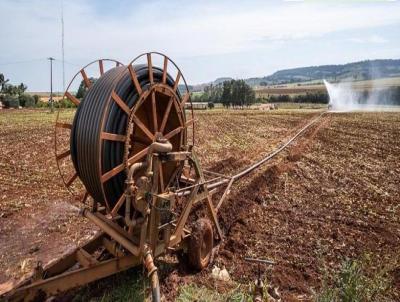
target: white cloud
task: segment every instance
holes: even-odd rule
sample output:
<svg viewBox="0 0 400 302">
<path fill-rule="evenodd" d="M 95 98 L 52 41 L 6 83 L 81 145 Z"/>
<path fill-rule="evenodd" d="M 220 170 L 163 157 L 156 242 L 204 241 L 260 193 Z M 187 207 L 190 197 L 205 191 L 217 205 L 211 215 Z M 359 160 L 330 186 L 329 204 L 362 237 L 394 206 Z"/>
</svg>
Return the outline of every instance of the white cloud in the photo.
<svg viewBox="0 0 400 302">
<path fill-rule="evenodd" d="M 349 30 L 360 30 L 400 23 L 400 3 L 315 3 L 306 2 L 294 3 L 271 3 L 264 1 L 250 3 L 246 2 L 174 2 L 141 2 L 136 5 L 128 1 L 124 3 L 124 9 L 119 8 L 116 14 L 109 12 L 103 16 L 92 5 L 100 6 L 99 2 L 73 0 L 64 3 L 65 18 L 66 60 L 79 64 L 101 57 L 110 57 L 119 59 L 125 62 L 142 52 L 153 50 L 165 52 L 174 58 L 188 59 L 193 57 L 222 55 L 268 49 L 278 44 L 297 40 L 319 38 L 332 33 Z M 60 57 L 60 5 L 55 1 L 48 0 L 26 1 L 1 0 L 0 5 L 0 36 L 1 46 L 0 61 L 12 61 L 51 56 Z M 385 39 L 377 35 L 362 40 L 371 43 L 384 43 Z"/>
<path fill-rule="evenodd" d="M 85 57 L 93 53 L 112 52 L 126 56 L 132 56 L 129 49 L 167 49 L 177 55 L 205 55 L 235 52 L 254 47 L 260 39 L 282 40 L 301 39 L 343 30 L 368 28 L 396 23 L 400 23 L 400 9 L 389 9 L 391 4 L 374 6 L 368 5 L 357 7 L 347 5 L 304 3 L 295 3 L 278 6 L 272 6 L 261 3 L 254 5 L 245 5 L 239 10 L 220 5 L 213 5 L 208 9 L 198 4 L 192 5 L 183 2 L 179 7 L 179 13 L 170 10 L 160 11 L 165 6 L 154 3 L 138 7 L 127 7 L 127 14 L 121 18 L 105 18 L 96 15 L 95 11 L 88 2 L 70 1 L 65 4 L 65 20 L 67 43 L 70 55 L 74 57 Z M 48 48 L 57 48 L 60 39 L 59 30 L 59 8 L 51 1 L 18 2 L 8 1 L 2 3 L 0 16 L 2 20 L 7 20 L 6 31 L 1 34 L 2 40 L 21 46 L 25 43 L 44 45 Z M 33 51 L 43 50 L 42 46 L 31 45 Z M 14 53 L 21 51 L 14 49 Z"/>
<path fill-rule="evenodd" d="M 370 36 L 364 37 L 352 38 L 348 39 L 348 41 L 356 43 L 365 44 L 383 44 L 388 42 L 388 40 L 378 35 L 372 35 Z"/>
</svg>

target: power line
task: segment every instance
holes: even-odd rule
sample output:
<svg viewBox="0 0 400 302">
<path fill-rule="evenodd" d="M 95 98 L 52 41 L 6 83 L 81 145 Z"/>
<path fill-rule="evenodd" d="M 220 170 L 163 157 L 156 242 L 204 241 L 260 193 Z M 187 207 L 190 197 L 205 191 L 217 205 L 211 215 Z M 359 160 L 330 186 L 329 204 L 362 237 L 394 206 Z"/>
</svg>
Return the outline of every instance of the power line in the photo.
<svg viewBox="0 0 400 302">
<path fill-rule="evenodd" d="M 41 58 L 39 59 L 35 59 L 19 61 L 10 62 L 6 62 L 0 63 L 0 66 L 12 65 L 19 64 L 29 63 L 33 62 L 44 61 L 47 59 L 45 58 Z"/>
<path fill-rule="evenodd" d="M 39 59 L 23 60 L 19 61 L 9 62 L 0 62 L 0 66 L 13 65 L 19 64 L 23 64 L 35 62 L 43 61 L 49 60 L 46 58 L 41 58 Z M 64 63 L 74 66 L 79 67 L 83 66 L 81 65 L 64 60 Z M 62 63 L 63 61 L 62 59 L 58 59 L 54 58 L 54 61 Z"/>
<path fill-rule="evenodd" d="M 74 66 L 81 67 L 81 65 L 69 62 L 70 61 L 65 61 L 64 59 L 64 63 Z M 63 60 L 55 59 L 56 62 L 61 62 L 62 64 Z"/>
</svg>

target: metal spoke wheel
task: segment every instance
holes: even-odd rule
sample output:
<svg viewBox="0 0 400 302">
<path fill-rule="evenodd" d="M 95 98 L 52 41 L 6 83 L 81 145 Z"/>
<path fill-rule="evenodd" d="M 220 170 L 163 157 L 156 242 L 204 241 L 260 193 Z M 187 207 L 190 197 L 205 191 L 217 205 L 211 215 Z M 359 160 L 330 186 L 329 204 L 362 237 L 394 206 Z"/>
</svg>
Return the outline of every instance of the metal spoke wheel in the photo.
<svg viewBox="0 0 400 302">
<path fill-rule="evenodd" d="M 176 64 L 164 54 L 153 52 L 140 55 L 126 66 L 114 60 L 114 67 L 105 72 L 103 60 L 95 61 L 81 69 L 75 76 L 65 93 L 65 97 L 80 107 L 72 117 L 72 122 L 61 121 L 61 113 L 57 118 L 55 137 L 55 145 L 57 164 L 66 187 L 72 192 L 77 191 L 72 189 L 73 185 L 79 183 L 78 179 L 83 183 L 77 188 L 83 202 L 89 196 L 105 207 L 108 213 L 115 215 L 124 209 L 125 195 L 123 195 L 127 169 L 135 163 L 144 160 L 152 143 L 160 139 L 168 139 L 171 143 L 174 151 L 188 150 L 194 143 L 194 123 L 189 91 L 185 79 Z M 172 184 L 181 172 L 182 167 L 171 162 L 165 163 L 160 162 L 159 191 L 162 192 Z M 81 76 L 86 87 L 86 94 L 82 100 L 77 99 L 70 91 L 71 83 Z M 98 64 L 101 77 L 93 84 L 85 70 L 90 66 Z M 71 135 L 63 139 L 61 131 L 70 131 Z M 185 107 L 192 116 L 187 120 Z M 153 64 L 156 59 L 161 60 L 158 67 Z M 68 164 L 69 168 L 65 171 Z"/>
<path fill-rule="evenodd" d="M 161 139 L 168 139 L 173 147 L 172 151 L 178 151 L 187 150 L 193 143 L 193 135 L 190 144 L 188 137 L 189 128 L 193 129 L 193 118 L 187 119 L 185 112 L 185 105 L 190 103 L 190 94 L 185 81 L 178 67 L 167 56 L 157 53 L 146 53 L 139 56 L 127 65 L 111 93 L 109 111 L 105 110 L 101 136 L 103 140 L 103 148 L 100 148 L 99 157 L 103 158 L 100 171 L 100 184 L 103 196 L 98 196 L 97 200 L 102 198 L 112 214 L 117 214 L 124 203 L 123 185 L 126 178 L 126 174 L 130 167 L 137 162 L 144 161 L 151 144 Z M 163 192 L 174 180 L 180 172 L 182 167 L 173 163 L 159 163 L 159 192 Z M 153 60 L 155 56 L 163 58 L 162 68 L 153 66 Z M 169 66 L 174 67 L 177 73 L 175 78 L 168 72 Z M 117 126 L 113 125 L 109 117 L 119 121 Z M 113 116 L 113 112 L 119 117 Z M 145 63 L 139 62 L 144 59 Z"/>
<path fill-rule="evenodd" d="M 70 140 L 72 136 L 72 126 L 74 119 L 75 121 L 76 110 L 58 108 L 55 126 L 55 156 L 60 175 L 66 187 L 75 197 L 83 202 L 85 202 L 88 196 L 88 194 L 79 177 L 71 157 L 71 151 Z M 72 92 L 78 88 L 82 82 L 84 86 L 84 90 L 83 94 L 86 95 L 93 86 L 95 80 L 104 75 L 109 70 L 115 67 L 122 66 L 122 63 L 112 59 L 102 59 L 91 62 L 85 66 L 76 73 L 68 85 L 66 90 L 64 93 L 64 99 L 71 101 L 74 105 L 79 106 L 83 98 L 77 98 L 75 93 Z"/>
<path fill-rule="evenodd" d="M 212 253 L 213 243 L 213 231 L 211 223 L 209 219 L 205 218 L 201 218 L 194 224 L 190 240 L 188 250 L 188 258 L 190 266 L 197 270 L 201 270 L 207 267 L 210 261 Z"/>
</svg>

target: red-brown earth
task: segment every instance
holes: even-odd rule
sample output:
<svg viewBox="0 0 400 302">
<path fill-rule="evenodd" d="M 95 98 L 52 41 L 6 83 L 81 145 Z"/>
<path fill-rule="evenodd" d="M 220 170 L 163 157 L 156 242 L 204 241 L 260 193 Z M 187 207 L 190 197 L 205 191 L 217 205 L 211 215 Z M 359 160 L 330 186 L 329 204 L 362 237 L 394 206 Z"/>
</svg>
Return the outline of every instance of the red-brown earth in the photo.
<svg viewBox="0 0 400 302">
<path fill-rule="evenodd" d="M 242 260 L 246 256 L 272 259 L 277 263 L 267 271 L 271 284 L 279 287 L 285 301 L 309 300 L 321 285 L 325 272 L 337 269 L 345 258 L 355 259 L 366 254 L 371 254 L 377 267 L 392 264 L 393 288 L 390 293 L 394 300 L 400 299 L 399 275 L 400 221 L 400 116 L 399 112 L 370 113 L 333 113 L 323 118 L 292 146 L 273 160 L 234 185 L 232 192 L 220 210 L 221 222 L 225 237 L 214 260 L 215 264 L 226 267 L 234 280 L 244 284 L 255 278 L 257 269 Z M 77 213 L 78 202 L 64 188 L 58 175 L 53 149 L 53 116 L 43 111 L 3 111 L 0 115 L 0 282 L 6 288 L 30 271 L 38 260 L 47 263 L 89 238 L 96 230 Z M 261 158 L 287 139 L 318 113 L 310 111 L 279 110 L 271 112 L 245 111 L 215 111 L 197 113 L 196 149 L 204 168 L 218 172 L 232 174 Z M 192 282 L 213 286 L 209 277 L 211 268 L 198 274 L 190 273 L 172 267 L 164 273 L 163 290 L 171 299 L 176 296 L 177 285 Z"/>
</svg>

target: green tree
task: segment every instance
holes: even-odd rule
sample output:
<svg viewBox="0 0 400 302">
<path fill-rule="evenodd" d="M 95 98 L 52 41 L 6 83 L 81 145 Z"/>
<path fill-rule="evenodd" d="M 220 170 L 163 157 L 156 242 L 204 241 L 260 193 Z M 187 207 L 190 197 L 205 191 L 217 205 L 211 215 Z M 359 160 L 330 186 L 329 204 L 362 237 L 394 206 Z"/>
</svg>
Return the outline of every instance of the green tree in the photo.
<svg viewBox="0 0 400 302">
<path fill-rule="evenodd" d="M 76 95 L 77 98 L 80 99 L 84 98 L 85 94 L 86 96 L 87 89 L 84 80 L 82 80 L 80 84 L 77 92 Z M 97 79 L 92 77 L 90 77 L 89 80 L 91 84 L 93 84 L 95 83 Z"/>
<path fill-rule="evenodd" d="M 5 87 L 5 86 L 9 80 L 7 78 L 6 80 L 4 74 L 0 73 L 0 92 L 4 92 L 3 91 Z"/>
<path fill-rule="evenodd" d="M 221 101 L 224 107 L 230 107 L 231 105 L 232 99 L 231 82 L 232 81 L 224 81 L 223 84 L 222 92 Z"/>
<path fill-rule="evenodd" d="M 6 80 L 4 74 L 0 74 L 0 85 L 1 89 L 0 92 L 6 95 L 16 96 L 14 95 L 20 96 L 26 91 L 27 87 L 25 84 L 21 83 L 18 85 L 13 85 L 8 83 L 9 81 L 7 78 Z"/>
<path fill-rule="evenodd" d="M 33 95 L 35 105 L 37 105 L 39 103 L 40 99 L 39 95 Z"/>
<path fill-rule="evenodd" d="M 20 106 L 25 107 L 34 107 L 35 105 L 35 99 L 31 95 L 25 94 L 23 94 L 18 97 L 20 105 Z"/>
<path fill-rule="evenodd" d="M 204 88 L 204 93 L 200 95 L 197 95 L 192 98 L 194 102 L 198 102 L 217 103 L 222 103 L 224 107 L 238 107 L 242 108 L 245 106 L 249 106 L 255 102 L 255 93 L 253 89 L 243 80 L 229 80 L 217 85 L 210 84 Z"/>
</svg>

